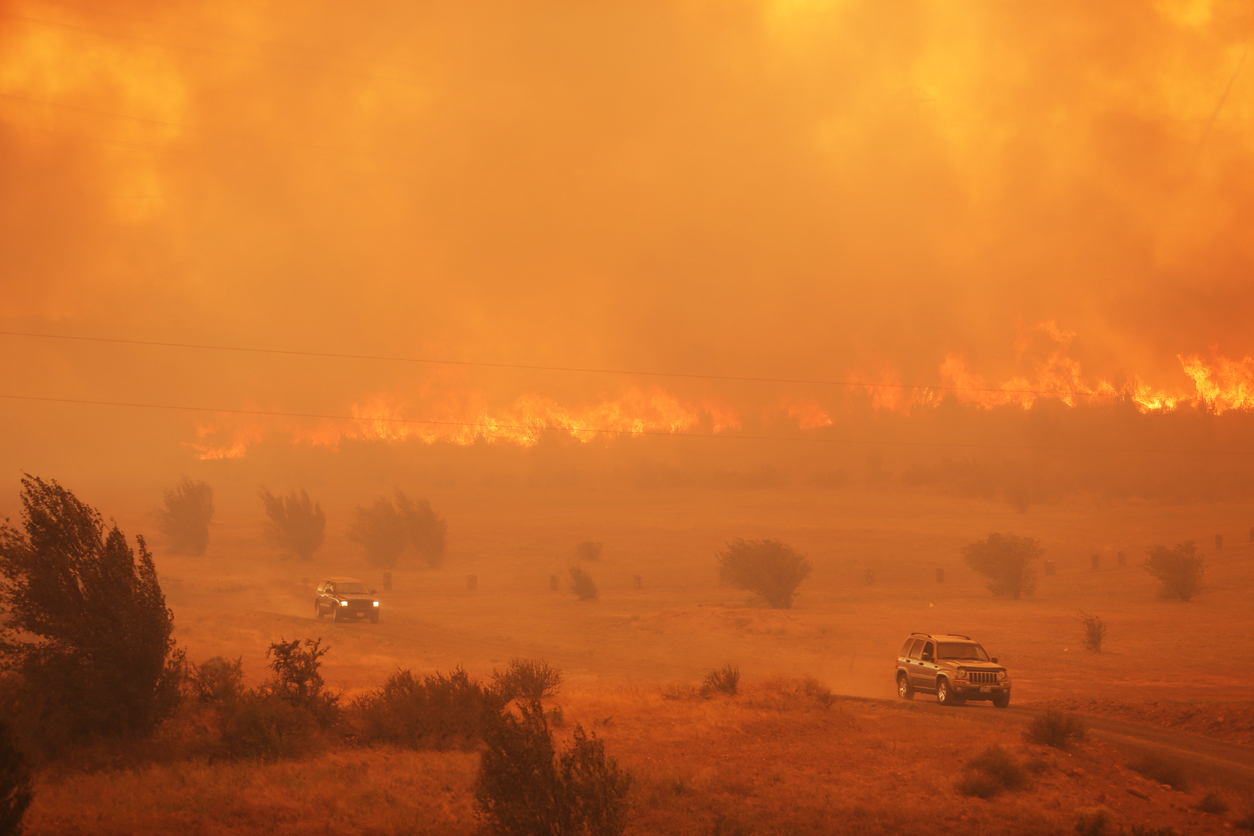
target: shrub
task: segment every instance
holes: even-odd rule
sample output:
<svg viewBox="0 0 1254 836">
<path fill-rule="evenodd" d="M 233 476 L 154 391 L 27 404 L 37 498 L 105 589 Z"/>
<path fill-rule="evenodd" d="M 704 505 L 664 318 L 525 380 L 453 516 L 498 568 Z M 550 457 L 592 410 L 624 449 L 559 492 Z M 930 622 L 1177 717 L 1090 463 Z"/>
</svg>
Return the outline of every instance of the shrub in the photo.
<svg viewBox="0 0 1254 836">
<path fill-rule="evenodd" d="M 578 566 L 571 566 L 569 570 L 571 578 L 572 590 L 580 600 L 596 600 L 599 594 L 596 584 L 588 573 Z"/>
<path fill-rule="evenodd" d="M 156 521 L 159 529 L 169 542 L 171 552 L 175 554 L 197 556 L 204 554 L 209 542 L 208 526 L 215 512 L 212 487 L 203 481 L 193 482 L 188 476 L 175 486 L 163 492 L 164 507 L 156 511 Z"/>
<path fill-rule="evenodd" d="M 223 743 L 230 756 L 238 758 L 258 758 L 270 760 L 304 754 L 312 748 L 320 722 L 313 713 L 272 692 L 261 689 L 246 692 L 228 711 L 223 722 Z"/>
<path fill-rule="evenodd" d="M 56 483 L 27 475 L 22 481 L 23 532 L 5 523 L 0 529 L 0 603 L 7 612 L 8 623 L 0 630 L 0 663 L 19 673 L 26 706 L 23 726 L 36 739 L 54 750 L 90 733 L 114 736 L 148 732 L 177 706 L 183 658 L 172 640 L 173 617 L 165 602 L 151 557 L 141 536 L 134 551 L 116 525 L 106 532 L 99 513 Z"/>
<path fill-rule="evenodd" d="M 1233 826 L 1237 829 L 1254 832 L 1254 812 L 1249 812 L 1241 818 L 1233 822 Z"/>
<path fill-rule="evenodd" d="M 603 743 L 576 726 L 572 741 L 557 758 L 542 706 L 537 700 L 519 704 L 516 714 L 508 709 L 492 713 L 485 731 L 485 745 L 475 785 L 475 806 L 491 831 L 500 834 L 592 834 L 616 836 L 625 828 L 629 778 L 604 751 Z"/>
<path fill-rule="evenodd" d="M 1009 752 L 1000 746 L 995 745 L 987 748 L 970 759 L 964 766 L 964 775 L 957 785 L 958 792 L 963 795 L 988 798 L 1007 790 L 1021 789 L 1027 782 L 1027 773 L 1023 766 L 1019 764 Z"/>
<path fill-rule="evenodd" d="M 1192 806 L 1198 811 L 1210 814 L 1222 815 L 1228 812 L 1229 806 L 1225 800 L 1219 795 L 1213 791 L 1209 793 Z"/>
<path fill-rule="evenodd" d="M 294 490 L 285 496 L 276 496 L 263 486 L 259 493 L 267 519 L 265 526 L 265 536 L 277 548 L 302 560 L 309 560 L 324 542 L 326 516 L 318 503 L 313 502 L 304 490 L 298 492 Z"/>
<path fill-rule="evenodd" d="M 321 647 L 321 639 L 305 639 L 301 648 L 301 640 L 285 641 L 281 639 L 268 647 L 267 657 L 272 659 L 269 665 L 274 672 L 273 680 L 264 688 L 266 692 L 308 712 L 324 725 L 329 725 L 336 719 L 339 709 L 339 696 L 326 690 L 324 681 L 320 673 L 321 659 L 331 649 Z"/>
<path fill-rule="evenodd" d="M 17 834 L 21 832 L 21 823 L 26 811 L 33 799 L 30 771 L 6 721 L 0 720 L 0 834 Z"/>
<path fill-rule="evenodd" d="M 1024 734 L 1028 742 L 1060 749 L 1068 749 L 1084 740 L 1086 733 L 1086 727 L 1082 719 L 1077 716 L 1052 709 L 1048 709 L 1033 720 Z"/>
<path fill-rule="evenodd" d="M 238 659 L 233 662 L 222 657 L 212 657 L 199 666 L 192 665 L 188 680 L 190 692 L 199 702 L 213 704 L 225 704 L 234 702 L 241 697 L 244 691 L 242 683 L 242 659 Z"/>
<path fill-rule="evenodd" d="M 718 555 L 721 580 L 736 588 L 751 591 L 760 596 L 773 608 L 791 608 L 799 586 L 811 573 L 812 567 L 808 559 L 778 540 L 745 540 L 738 538 L 727 544 L 727 548 Z"/>
<path fill-rule="evenodd" d="M 542 660 L 512 659 L 504 672 L 493 671 L 492 678 L 496 690 L 503 700 L 519 699 L 538 700 L 555 695 L 563 679 L 562 672 Z"/>
<path fill-rule="evenodd" d="M 703 681 L 702 694 L 706 695 L 716 692 L 732 695 L 737 693 L 740 676 L 739 668 L 729 663 L 708 673 Z"/>
<path fill-rule="evenodd" d="M 1206 568 L 1204 558 L 1196 553 L 1196 545 L 1192 540 L 1177 544 L 1174 548 L 1159 545 L 1149 550 L 1147 559 L 1143 564 L 1146 570 L 1161 583 L 1159 597 L 1165 599 L 1177 599 L 1188 602 L 1197 592 Z"/>
<path fill-rule="evenodd" d="M 1082 836 L 1105 836 L 1109 831 L 1112 819 L 1110 811 L 1102 806 L 1093 808 L 1080 808 L 1075 811 L 1076 820 L 1075 831 Z"/>
<path fill-rule="evenodd" d="M 969 544 L 962 549 L 966 564 L 973 570 L 988 577 L 988 587 L 993 594 L 1000 596 L 1007 595 L 1015 599 L 1034 593 L 1037 573 L 1033 562 L 1044 554 L 1044 550 L 1035 538 L 993 532 L 987 539 Z"/>
<path fill-rule="evenodd" d="M 1097 653 L 1101 653 L 1102 643 L 1107 631 L 1107 624 L 1098 616 L 1081 611 L 1077 616 L 1077 620 L 1082 624 L 1084 630 L 1082 641 L 1086 650 Z"/>
<path fill-rule="evenodd" d="M 414 749 L 443 750 L 472 747 L 482 736 L 485 713 L 495 709 L 500 702 L 499 697 L 491 694 L 460 668 L 447 675 L 436 673 L 418 679 L 408 670 L 399 670 L 390 677 L 382 688 L 359 697 L 351 704 L 350 712 L 363 740 L 384 741 Z"/>
<path fill-rule="evenodd" d="M 433 568 L 437 568 L 443 564 L 446 550 L 447 523 L 435 514 L 429 502 L 424 499 L 411 500 L 400 491 L 396 490 L 396 504 L 406 539 L 420 561 Z"/>
<path fill-rule="evenodd" d="M 599 559 L 602 549 L 602 543 L 591 541 L 585 541 L 575 545 L 575 555 L 577 559 L 587 561 L 595 561 Z"/>
<path fill-rule="evenodd" d="M 1167 785 L 1176 790 L 1185 790 L 1188 785 L 1187 778 L 1182 767 L 1176 762 L 1159 754 L 1148 753 L 1128 764 L 1129 768 L 1160 784 Z"/>
</svg>

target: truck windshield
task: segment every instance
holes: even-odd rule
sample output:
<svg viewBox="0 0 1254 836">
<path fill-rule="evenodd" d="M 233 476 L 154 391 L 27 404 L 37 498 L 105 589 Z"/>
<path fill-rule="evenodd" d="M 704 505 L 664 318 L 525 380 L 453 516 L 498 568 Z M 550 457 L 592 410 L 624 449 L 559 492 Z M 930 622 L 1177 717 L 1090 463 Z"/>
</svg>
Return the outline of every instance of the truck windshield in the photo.
<svg viewBox="0 0 1254 836">
<path fill-rule="evenodd" d="M 939 649 L 938 658 L 956 660 L 970 660 L 989 661 L 989 657 L 981 646 L 972 642 L 938 642 Z"/>
</svg>

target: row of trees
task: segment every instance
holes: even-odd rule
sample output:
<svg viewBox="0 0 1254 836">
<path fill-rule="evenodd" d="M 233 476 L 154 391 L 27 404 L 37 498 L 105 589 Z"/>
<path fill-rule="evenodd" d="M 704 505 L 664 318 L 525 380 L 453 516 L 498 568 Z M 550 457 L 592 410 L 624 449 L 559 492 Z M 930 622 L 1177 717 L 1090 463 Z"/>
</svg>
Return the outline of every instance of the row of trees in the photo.
<svg viewBox="0 0 1254 836">
<path fill-rule="evenodd" d="M 367 560 L 380 568 L 393 568 L 406 550 L 411 550 L 417 560 L 431 568 L 442 565 L 446 549 L 447 524 L 425 499 L 412 499 L 398 489 L 392 497 L 382 496 L 369 505 L 355 506 L 350 521 L 349 538 L 361 547 Z M 259 495 L 266 518 L 264 529 L 267 542 L 283 553 L 301 560 L 309 560 L 322 546 L 325 538 L 326 516 L 319 503 L 312 500 L 304 489 L 277 495 L 262 486 Z M 158 527 L 169 543 L 172 553 L 196 556 L 204 554 L 209 544 L 209 526 L 215 511 L 212 487 L 204 482 L 186 478 L 163 493 L 163 505 L 153 514 Z"/>
</svg>

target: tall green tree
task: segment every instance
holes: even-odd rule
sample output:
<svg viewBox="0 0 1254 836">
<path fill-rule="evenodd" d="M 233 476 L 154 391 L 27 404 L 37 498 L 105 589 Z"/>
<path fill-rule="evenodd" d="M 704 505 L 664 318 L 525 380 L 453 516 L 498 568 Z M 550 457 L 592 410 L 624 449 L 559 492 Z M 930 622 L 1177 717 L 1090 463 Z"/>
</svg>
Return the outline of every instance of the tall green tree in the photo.
<svg viewBox="0 0 1254 836">
<path fill-rule="evenodd" d="M 68 744 L 85 735 L 122 736 L 147 732 L 177 704 L 181 659 L 172 639 L 173 615 L 166 605 L 150 553 L 139 536 L 134 550 L 116 524 L 106 529 L 99 513 L 54 481 L 47 482 L 27 474 L 22 481 L 22 527 L 0 525 L 0 604 L 9 614 L 0 631 L 0 666 L 18 674 L 25 694 L 24 705 L 30 715 L 22 720 L 48 745 Z"/>
</svg>

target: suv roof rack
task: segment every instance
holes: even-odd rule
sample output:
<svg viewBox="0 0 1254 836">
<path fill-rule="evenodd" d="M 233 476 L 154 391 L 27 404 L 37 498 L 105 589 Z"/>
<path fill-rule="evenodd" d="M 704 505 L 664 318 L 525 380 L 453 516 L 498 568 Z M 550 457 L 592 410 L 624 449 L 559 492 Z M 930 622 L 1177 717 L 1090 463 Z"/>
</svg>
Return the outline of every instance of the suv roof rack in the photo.
<svg viewBox="0 0 1254 836">
<path fill-rule="evenodd" d="M 932 638 L 932 634 L 921 632 L 916 631 L 911 633 L 912 636 L 923 636 L 928 638 Z"/>
<path fill-rule="evenodd" d="M 949 634 L 949 635 L 960 638 L 965 639 L 969 641 L 971 640 L 969 636 L 964 635 L 960 634 Z"/>
</svg>

